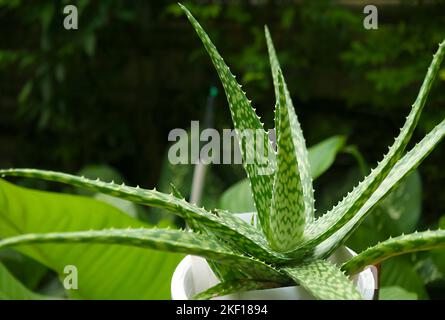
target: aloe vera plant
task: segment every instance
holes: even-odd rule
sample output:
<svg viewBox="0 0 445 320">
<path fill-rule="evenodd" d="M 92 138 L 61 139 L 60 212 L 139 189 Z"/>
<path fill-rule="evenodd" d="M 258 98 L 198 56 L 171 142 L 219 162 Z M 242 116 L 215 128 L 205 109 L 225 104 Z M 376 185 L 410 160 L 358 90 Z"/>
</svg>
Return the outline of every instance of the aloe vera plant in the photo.
<svg viewBox="0 0 445 320">
<path fill-rule="evenodd" d="M 95 243 L 134 246 L 197 255 L 205 258 L 221 282 L 216 286 L 198 294 L 195 298 L 206 299 L 236 291 L 271 288 L 292 285 L 301 285 L 317 299 L 362 299 L 349 277 L 367 266 L 404 253 L 445 247 L 445 230 L 419 232 L 390 239 L 366 250 L 340 265 L 336 265 L 327 259 L 339 248 L 376 205 L 424 160 L 445 135 L 445 119 L 409 151 L 405 151 L 415 128 L 445 53 L 445 41 L 440 44 L 428 70 L 418 95 L 400 132 L 386 155 L 371 173 L 333 208 L 317 218 L 314 213 L 314 193 L 307 149 L 300 125 L 267 27 L 265 31 L 276 97 L 275 126 L 277 137 L 277 151 L 269 142 L 264 126 L 242 89 L 203 29 L 187 9 L 181 6 L 208 52 L 224 87 L 235 128 L 239 134 L 244 130 L 251 129 L 259 130 L 265 138 L 265 152 L 276 156 L 269 158 L 273 171 L 267 174 L 259 174 L 261 163 L 249 163 L 245 160 L 258 151 L 251 146 L 241 147 L 245 168 L 250 184 L 260 226 L 247 223 L 227 211 L 217 209 L 209 211 L 186 201 L 176 189 L 170 194 L 90 179 L 63 173 L 30 169 L 10 169 L 0 170 L 1 177 L 10 176 L 38 178 L 62 183 L 103 193 L 141 204 L 165 209 L 184 219 L 189 226 L 189 230 L 147 229 L 111 229 L 55 233 L 25 234 L 0 240 L 0 248 L 25 245 L 49 243 Z M 0 201 L 7 201 L 4 195 L 0 193 Z"/>
</svg>

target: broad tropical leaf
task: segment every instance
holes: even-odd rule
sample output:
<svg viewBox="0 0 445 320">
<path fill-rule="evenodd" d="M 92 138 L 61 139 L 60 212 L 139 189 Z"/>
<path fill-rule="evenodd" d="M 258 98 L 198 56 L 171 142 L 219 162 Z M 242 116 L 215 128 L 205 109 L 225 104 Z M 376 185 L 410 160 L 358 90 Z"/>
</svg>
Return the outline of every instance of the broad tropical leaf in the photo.
<svg viewBox="0 0 445 320">
<path fill-rule="evenodd" d="M 280 78 L 282 78 L 284 94 L 285 96 L 285 104 L 290 122 L 289 127 L 290 132 L 294 146 L 291 157 L 295 157 L 299 172 L 299 182 L 301 185 L 304 202 L 304 210 L 307 222 L 311 222 L 314 218 L 314 193 L 312 181 L 311 170 L 308 152 L 302 130 L 295 111 L 291 97 L 283 76 L 278 74 L 282 74 L 281 70 L 275 50 L 267 25 L 265 28 L 265 33 L 269 56 L 273 79 L 277 104 L 280 99 Z M 281 118 L 280 113 L 282 109 L 276 107 L 275 116 L 275 124 L 277 137 L 280 137 L 281 127 L 276 121 Z"/>
<path fill-rule="evenodd" d="M 428 293 L 425 284 L 426 284 L 417 270 L 415 264 L 413 264 L 413 256 L 409 255 L 394 257 L 384 261 L 380 264 L 379 283 L 380 287 L 397 286 L 416 294 L 419 300 L 429 299 Z"/>
<path fill-rule="evenodd" d="M 250 184 L 248 179 L 242 179 L 228 188 L 221 196 L 219 203 L 218 208 L 230 211 L 231 212 L 236 213 L 255 212 L 256 210 L 251 191 Z"/>
<path fill-rule="evenodd" d="M 284 91 L 283 79 L 280 71 L 278 76 L 279 88 L 278 104 L 279 114 L 278 128 L 279 133 L 277 141 L 277 169 L 273 186 L 273 194 L 269 221 L 270 231 L 266 235 L 273 248 L 280 252 L 293 250 L 301 241 L 305 225 L 306 216 L 305 203 L 300 172 L 296 154 L 295 140 L 293 139 L 292 128 L 290 122 L 287 102 Z"/>
<path fill-rule="evenodd" d="M 292 268 L 284 268 L 284 272 L 297 283 L 302 286 L 317 299 L 330 300 L 361 300 L 362 297 L 355 287 L 353 283 L 338 267 L 326 260 L 318 260 L 311 262 L 302 264 Z"/>
<path fill-rule="evenodd" d="M 132 247 L 98 245 L 44 245 L 37 247 L 23 246 L 13 248 L 30 257 L 53 270 L 61 277 L 65 277 L 64 268 L 67 264 L 76 266 L 79 276 L 79 283 L 78 290 L 72 290 L 67 293 L 79 298 L 88 299 L 170 299 L 170 290 L 169 281 L 177 265 L 183 257 L 182 255 Z M 118 228 L 125 228 L 130 227 L 137 228 L 149 226 L 128 216 L 111 205 L 86 197 L 31 190 L 15 186 L 0 179 L 0 239 L 30 233 L 64 232 L 95 229 Z M 158 273 L 161 268 L 164 273 Z"/>
<path fill-rule="evenodd" d="M 31 291 L 27 288 L 14 277 L 8 270 L 5 266 L 0 263 L 0 300 L 40 300 L 47 299 L 47 297 L 35 293 Z"/>
<path fill-rule="evenodd" d="M 379 293 L 379 300 L 417 300 L 418 298 L 417 294 L 412 292 L 410 292 L 400 287 L 396 286 L 387 286 L 389 287 L 384 287 L 380 288 Z"/>
<path fill-rule="evenodd" d="M 342 269 L 346 271 L 349 274 L 357 273 L 367 266 L 370 265 L 376 264 L 391 257 L 412 252 L 436 249 L 439 248 L 445 248 L 445 230 L 437 230 L 435 231 L 427 231 L 404 235 L 386 240 L 360 253 L 343 264 Z"/>
<path fill-rule="evenodd" d="M 311 171 L 311 175 L 314 180 L 318 178 L 322 174 L 331 167 L 335 160 L 336 156 L 343 148 L 345 144 L 346 138 L 343 136 L 333 136 L 322 141 L 310 147 L 308 155 Z"/>
<path fill-rule="evenodd" d="M 268 230 L 267 224 L 272 192 L 273 175 L 275 167 L 274 151 L 268 136 L 259 118 L 256 114 L 245 94 L 206 33 L 188 10 L 184 6 L 180 5 L 202 41 L 218 73 L 225 91 L 230 109 L 232 118 L 237 134 L 243 159 L 243 163 L 250 182 L 256 207 L 261 225 L 264 230 Z"/>
</svg>

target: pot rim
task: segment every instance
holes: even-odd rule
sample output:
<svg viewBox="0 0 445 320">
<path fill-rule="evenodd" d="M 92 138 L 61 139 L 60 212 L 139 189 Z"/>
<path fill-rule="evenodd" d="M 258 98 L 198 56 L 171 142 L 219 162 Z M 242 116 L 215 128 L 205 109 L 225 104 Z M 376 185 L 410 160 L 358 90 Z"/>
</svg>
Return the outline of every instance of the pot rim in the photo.
<svg viewBox="0 0 445 320">
<path fill-rule="evenodd" d="M 178 265 L 173 275 L 171 283 L 171 295 L 173 300 L 189 300 L 196 294 L 220 282 L 210 268 L 205 259 L 197 256 L 187 255 Z M 291 296 L 295 299 L 314 298 L 300 286 L 292 286 L 288 287 L 284 287 L 251 291 L 246 291 L 238 294 L 238 296 L 232 295 L 225 296 L 217 299 L 248 299 L 253 297 L 258 300 L 273 299 L 287 299 Z M 378 286 L 378 272 L 376 266 L 369 266 L 358 274 L 353 276 L 354 282 L 365 300 L 373 300 Z M 328 259 L 333 259 L 333 263 L 340 263 L 345 260 L 358 254 L 348 247 L 342 246 Z M 253 212 L 245 212 L 243 213 L 234 213 L 239 218 L 247 222 L 251 221 L 252 216 L 256 225 L 258 216 Z M 207 278 L 199 283 L 194 279 L 199 277 L 200 279 Z"/>
<path fill-rule="evenodd" d="M 210 278 L 216 278 L 211 270 L 208 266 L 204 258 L 188 255 L 178 264 L 173 275 L 171 283 L 171 294 L 172 300 L 189 300 L 197 293 L 195 289 L 194 275 L 198 273 L 200 277 L 207 277 L 207 280 L 219 282 Z M 234 295 L 219 297 L 219 299 L 247 299 L 251 298 L 262 299 L 257 297 L 266 296 L 268 300 L 276 297 L 282 299 L 289 299 L 289 295 L 293 290 L 306 291 L 299 286 L 288 286 L 272 289 L 267 289 L 242 292 L 242 297 Z M 356 285 L 365 300 L 373 300 L 377 287 L 377 269 L 373 266 L 369 266 L 356 276 Z M 208 271 L 198 266 L 198 270 L 193 270 L 195 264 L 196 268 L 196 259 L 201 259 L 206 263 Z M 343 247 L 353 255 L 355 252 L 348 248 Z M 307 299 L 309 297 L 302 297 Z"/>
</svg>

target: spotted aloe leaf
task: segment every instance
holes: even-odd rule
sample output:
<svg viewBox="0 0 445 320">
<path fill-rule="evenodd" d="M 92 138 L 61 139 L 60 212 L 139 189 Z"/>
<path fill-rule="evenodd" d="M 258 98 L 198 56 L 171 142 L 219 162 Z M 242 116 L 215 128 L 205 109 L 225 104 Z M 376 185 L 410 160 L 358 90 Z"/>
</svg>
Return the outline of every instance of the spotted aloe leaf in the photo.
<svg viewBox="0 0 445 320">
<path fill-rule="evenodd" d="M 265 281 L 260 281 L 248 279 L 240 279 L 242 280 L 228 281 L 222 282 L 200 293 L 193 297 L 193 299 L 198 300 L 206 300 L 235 293 L 244 291 L 259 290 L 267 289 L 276 288 L 281 285 L 275 282 Z"/>
<path fill-rule="evenodd" d="M 342 151 L 344 148 L 346 140 L 344 136 L 333 136 L 322 141 L 312 146 L 308 149 L 311 172 L 312 179 L 316 179 L 329 169 L 329 167 L 333 164 L 338 153 Z M 248 179 L 243 179 L 232 186 L 223 193 L 218 204 L 220 208 L 228 210 L 232 212 L 251 212 L 255 211 L 255 208 Z M 309 221 L 307 216 L 305 221 Z"/>
<path fill-rule="evenodd" d="M 243 159 L 243 164 L 250 182 L 254 200 L 261 226 L 267 232 L 268 228 L 267 226 L 270 203 L 272 196 L 272 191 L 273 175 L 275 167 L 274 151 L 268 135 L 255 111 L 252 107 L 250 102 L 228 67 L 222 58 L 206 33 L 189 11 L 185 7 L 181 5 L 188 18 L 204 45 L 215 67 L 224 88 L 231 113 L 232 118 L 237 135 Z"/>
<path fill-rule="evenodd" d="M 238 252 L 233 251 L 221 242 L 201 234 L 197 234 L 190 232 L 174 230 L 154 229 L 144 229 L 117 229 L 93 231 L 66 232 L 62 233 L 27 234 L 0 240 L 0 248 L 22 245 L 52 243 L 90 243 L 111 244 L 144 247 L 157 250 L 198 255 L 211 260 L 226 264 L 235 264 L 242 269 L 246 269 L 255 276 L 255 279 L 281 282 L 288 283 L 289 279 L 272 267 L 261 261 L 245 256 Z"/>
<path fill-rule="evenodd" d="M 225 224 L 233 230 L 237 230 L 241 234 L 248 234 L 248 238 L 255 243 L 255 246 L 251 246 L 247 252 L 248 253 L 253 255 L 258 258 L 264 259 L 272 263 L 285 263 L 293 259 L 282 253 L 276 251 L 271 248 L 268 243 L 265 237 L 257 230 L 250 224 L 242 220 L 232 213 L 228 211 L 224 210 L 215 209 L 214 212 Z M 239 247 L 238 239 L 234 237 L 226 239 L 228 242 L 237 247 Z M 251 231 L 251 229 L 255 229 L 255 232 Z"/>
<path fill-rule="evenodd" d="M 434 56 L 418 95 L 406 120 L 406 121 L 394 143 L 390 148 L 388 153 L 378 165 L 360 184 L 331 210 L 308 226 L 305 232 L 307 242 L 304 244 L 308 248 L 313 247 L 333 234 L 348 222 L 361 208 L 371 196 L 401 157 L 412 135 L 426 101 L 434 80 L 438 74 L 445 52 L 445 41 L 439 45 L 439 49 Z"/>
<path fill-rule="evenodd" d="M 267 234 L 273 248 L 278 251 L 289 251 L 295 248 L 301 241 L 305 225 L 305 205 L 298 163 L 296 156 L 296 148 L 292 133 L 294 129 L 291 125 L 288 111 L 289 107 L 285 94 L 282 74 L 280 71 L 278 76 L 279 90 L 278 112 L 279 118 L 277 123 L 279 135 L 277 141 L 277 170 L 275 177 L 273 188 L 273 193 L 270 216 L 270 233 Z"/>
<path fill-rule="evenodd" d="M 272 262 L 276 262 L 290 260 L 284 255 L 272 252 L 267 246 L 267 242 L 262 236 L 260 232 L 255 228 L 237 218 L 227 214 L 213 214 L 188 202 L 181 198 L 171 195 L 162 193 L 155 190 L 149 190 L 137 187 L 132 187 L 105 182 L 98 180 L 91 180 L 86 178 L 58 172 L 32 169 L 6 169 L 0 171 L 0 176 L 15 176 L 37 178 L 63 183 L 113 196 L 145 205 L 162 208 L 168 211 L 172 212 L 185 219 L 193 218 L 194 222 L 206 227 L 211 232 L 230 241 L 236 243 L 237 247 L 244 251 L 256 256 L 257 258 Z"/>
<path fill-rule="evenodd" d="M 363 270 L 366 266 L 376 264 L 391 257 L 408 253 L 413 252 L 429 250 L 441 248 L 445 248 L 445 230 L 438 230 L 434 231 L 427 231 L 404 235 L 389 239 L 367 249 L 349 260 L 342 265 L 342 269 L 349 274 L 353 274 Z"/>
<path fill-rule="evenodd" d="M 208 265 L 214 273 L 217 278 L 221 281 L 237 281 L 244 278 L 248 277 L 250 278 L 254 278 L 253 274 L 248 270 L 242 270 L 236 266 L 219 263 L 211 260 L 207 260 Z"/>
<path fill-rule="evenodd" d="M 439 124 L 402 158 L 396 164 L 374 193 L 365 204 L 349 222 L 333 235 L 316 247 L 314 254 L 315 258 L 325 257 L 330 255 L 337 248 L 342 244 L 355 229 L 366 217 L 377 204 L 388 194 L 411 172 L 416 169 L 419 165 L 445 136 L 445 119 Z"/>
<path fill-rule="evenodd" d="M 248 273 L 248 269 L 244 272 L 238 268 L 234 266 L 230 266 L 216 262 L 216 261 L 209 260 L 208 263 L 210 267 L 217 277 L 222 281 L 245 278 Z M 189 215 L 184 219 L 189 227 L 194 233 L 203 234 L 213 239 L 213 241 L 217 241 L 219 239 L 209 231 L 208 231 L 206 227 L 202 225 L 197 221 L 195 221 L 194 216 Z M 185 199 L 179 190 L 171 183 L 170 185 L 172 189 L 174 196 L 180 199 Z"/>
<path fill-rule="evenodd" d="M 296 267 L 290 268 L 284 268 L 283 271 L 297 283 L 302 286 L 317 299 L 330 300 L 361 300 L 362 297 L 350 279 L 344 274 L 342 270 L 327 260 L 318 260 L 311 262 L 302 264 Z"/>
<path fill-rule="evenodd" d="M 294 145 L 295 161 L 297 164 L 299 172 L 299 178 L 301 184 L 304 203 L 304 210 L 307 222 L 311 222 L 314 218 L 314 195 L 313 184 L 308 151 L 301 127 L 293 105 L 292 99 L 283 76 L 281 76 L 283 84 L 285 99 L 285 103 L 287 110 L 292 140 Z M 274 86 L 277 103 L 280 98 L 280 78 L 279 74 L 282 74 L 281 70 L 272 39 L 269 31 L 266 25 L 265 29 L 265 33 Z M 275 123 L 277 138 L 281 131 L 277 121 L 280 117 L 280 108 L 275 107 Z"/>
</svg>

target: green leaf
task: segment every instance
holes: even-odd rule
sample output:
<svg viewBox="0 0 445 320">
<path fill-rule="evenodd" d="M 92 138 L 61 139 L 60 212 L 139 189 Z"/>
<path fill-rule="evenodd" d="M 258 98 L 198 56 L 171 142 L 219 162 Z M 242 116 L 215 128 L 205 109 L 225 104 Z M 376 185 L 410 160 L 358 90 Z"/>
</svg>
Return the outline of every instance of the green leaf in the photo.
<svg viewBox="0 0 445 320">
<path fill-rule="evenodd" d="M 261 233 L 255 228 L 230 214 L 223 212 L 217 214 L 213 214 L 186 201 L 169 194 L 160 193 L 155 190 L 148 190 L 137 187 L 132 187 L 103 182 L 98 179 L 93 181 L 86 178 L 58 172 L 32 169 L 8 169 L 6 170 L 0 170 L 0 176 L 15 176 L 37 178 L 63 183 L 110 195 L 116 197 L 145 205 L 162 208 L 174 213 L 185 219 L 193 218 L 194 221 L 204 226 L 215 234 L 224 238 L 225 240 L 234 242 L 238 248 L 255 256 L 265 261 L 276 262 L 290 260 L 286 256 L 271 251 Z"/>
<path fill-rule="evenodd" d="M 415 230 L 420 218 L 422 197 L 421 188 L 422 190 L 420 173 L 417 170 L 408 176 L 385 198 L 372 210 L 360 225 L 351 235 L 347 242 L 347 246 L 358 252 L 363 250 L 376 243 L 385 240 L 391 236 L 397 236 L 403 233 L 409 233 Z"/>
<path fill-rule="evenodd" d="M 36 290 L 41 285 L 45 282 L 45 278 L 47 278 L 50 271 L 47 267 L 39 263 L 31 258 L 20 253 L 12 249 L 8 249 L 0 252 L 0 263 L 4 265 L 11 273 L 14 277 L 18 279 L 23 285 L 32 291 Z"/>
<path fill-rule="evenodd" d="M 281 73 L 279 73 L 279 100 L 278 104 L 279 114 L 279 119 L 278 123 L 279 133 L 277 141 L 277 170 L 275 177 L 273 188 L 273 194 L 270 213 L 269 232 L 265 232 L 267 238 L 274 249 L 280 252 L 293 250 L 301 241 L 305 225 L 305 221 L 307 216 L 300 172 L 296 154 L 295 140 L 293 139 L 292 130 L 289 117 L 287 101 L 284 92 L 283 81 Z"/>
<path fill-rule="evenodd" d="M 71 232 L 26 234 L 19 236 L 6 238 L 0 241 L 0 248 L 3 248 L 33 244 L 43 244 L 50 243 L 54 244 L 75 243 L 102 244 L 112 244 L 142 248 L 146 248 L 164 251 L 198 255 L 207 259 L 226 264 L 233 264 L 250 271 L 257 279 L 262 280 L 270 279 L 277 281 L 286 282 L 286 277 L 280 274 L 280 272 L 262 262 L 233 251 L 222 242 L 216 241 L 212 238 L 204 235 L 186 231 L 159 229 L 147 229 L 143 228 L 133 229 L 114 229 Z"/>
<path fill-rule="evenodd" d="M 193 297 L 194 300 L 208 300 L 214 298 L 231 294 L 244 291 L 258 290 L 275 288 L 280 287 L 280 284 L 273 282 L 258 281 L 247 279 L 241 279 L 234 281 L 228 281 L 220 283 L 198 294 Z"/>
<path fill-rule="evenodd" d="M 360 294 L 355 287 L 353 283 L 338 267 L 326 260 L 316 260 L 316 261 L 305 263 L 296 267 L 283 269 L 285 273 L 297 283 L 302 286 L 317 299 L 326 300 L 361 300 L 362 298 Z"/>
<path fill-rule="evenodd" d="M 124 177 L 115 169 L 108 165 L 103 164 L 101 165 L 89 165 L 82 168 L 77 174 L 77 175 L 81 176 L 85 176 L 86 178 L 93 179 L 99 178 L 104 181 L 113 181 L 119 184 L 125 182 Z M 90 193 L 82 189 L 79 189 L 79 194 L 88 194 Z"/>
<path fill-rule="evenodd" d="M 391 170 L 401 157 L 409 141 L 416 126 L 422 110 L 424 106 L 433 82 L 436 77 L 445 53 L 445 41 L 439 45 L 439 49 L 434 56 L 416 100 L 414 103 L 411 111 L 407 118 L 405 123 L 394 143 L 390 148 L 387 154 L 374 170 L 349 194 L 335 207 L 312 224 L 308 226 L 307 230 L 308 240 L 307 246 L 313 246 L 328 238 L 351 220 L 378 188 L 383 180 L 390 174 Z"/>
<path fill-rule="evenodd" d="M 397 188 L 392 191 L 386 198 L 384 198 L 376 209 L 385 213 L 384 217 L 386 218 L 386 228 L 388 231 L 389 235 L 394 236 L 415 231 L 417 225 L 421 214 L 422 192 L 420 173 L 416 170 L 404 179 Z"/>
<path fill-rule="evenodd" d="M 336 156 L 341 150 L 345 141 L 345 136 L 333 136 L 322 141 L 309 148 L 309 157 L 311 172 L 311 174 L 314 180 L 323 174 L 333 163 Z M 246 212 L 252 212 L 256 211 L 248 178 L 244 179 L 233 185 L 223 193 L 219 202 L 219 208 L 233 212 L 239 213 Z"/>
<path fill-rule="evenodd" d="M 168 299 L 170 295 L 170 279 L 174 270 L 181 259 L 182 255 L 154 251 L 146 249 L 117 246 L 95 245 L 67 245 L 44 245 L 36 247 L 19 247 L 15 249 L 47 266 L 58 273 L 60 277 L 64 277 L 64 266 L 69 265 L 76 265 L 79 276 L 79 289 L 68 292 L 74 296 L 86 299 Z M 90 198 L 37 191 L 21 188 L 0 180 L 0 238 L 10 237 L 28 233 L 62 232 L 93 229 L 138 227 L 147 226 L 105 203 Z M 159 273 L 162 268 L 163 272 Z"/>
<path fill-rule="evenodd" d="M 398 286 L 409 292 L 415 293 L 419 299 L 428 299 L 428 295 L 423 280 L 414 268 L 412 259 L 408 256 L 400 256 L 389 260 L 384 261 L 380 266 L 379 277 L 380 286 L 384 287 L 391 286 Z"/>
<path fill-rule="evenodd" d="M 366 217 L 373 208 L 407 176 L 411 172 L 420 164 L 441 140 L 445 135 L 445 119 L 426 136 L 399 161 L 397 163 L 372 196 L 351 220 L 341 229 L 328 239 L 316 247 L 314 257 L 322 257 L 330 255 L 333 251 L 341 245 Z"/>
<path fill-rule="evenodd" d="M 430 256 L 434 265 L 435 266 L 433 267 L 437 269 L 436 272 L 440 274 L 439 275 L 443 277 L 445 274 L 445 250 L 441 249 L 443 250 L 434 250 L 430 252 Z M 439 221 L 438 225 L 439 229 L 445 230 L 445 216 L 442 216 L 439 220 Z"/>
<path fill-rule="evenodd" d="M 256 210 L 252 196 L 249 180 L 244 178 L 243 180 L 239 181 L 233 185 L 229 188 L 223 193 L 219 202 L 219 208 L 232 212 L 236 213 L 253 212 Z"/>
<path fill-rule="evenodd" d="M 417 294 L 412 292 L 410 292 L 400 287 L 396 286 L 387 286 L 389 287 L 384 287 L 380 288 L 379 295 L 379 300 L 417 300 L 418 298 Z"/>
<path fill-rule="evenodd" d="M 108 165 L 103 164 L 101 165 L 89 165 L 82 168 L 77 174 L 79 176 L 83 176 L 90 179 L 95 179 L 99 178 L 103 181 L 113 181 L 116 183 L 120 184 L 125 182 L 125 180 L 121 174 L 115 169 Z M 120 199 L 116 197 L 88 191 L 81 188 L 76 188 L 76 193 L 83 195 L 90 195 L 97 200 L 102 201 L 114 206 L 134 218 L 137 218 L 138 212 L 137 214 L 138 209 L 135 204 L 127 200 Z"/>
<path fill-rule="evenodd" d="M 41 295 L 36 294 L 28 289 L 22 284 L 0 263 L 0 300 L 42 300 L 47 298 Z"/>
<path fill-rule="evenodd" d="M 445 229 L 445 216 L 442 216 L 439 220 L 439 229 Z"/>
<path fill-rule="evenodd" d="M 267 230 L 267 226 L 270 203 L 272 196 L 272 190 L 273 174 L 275 167 L 274 151 L 268 136 L 259 118 L 256 114 L 245 94 L 206 33 L 188 10 L 184 6 L 180 5 L 202 41 L 218 73 L 225 91 L 229 105 L 233 122 L 238 138 L 243 159 L 243 164 L 250 182 L 259 219 L 263 230 Z"/>
<path fill-rule="evenodd" d="M 309 148 L 309 160 L 311 171 L 311 175 L 314 180 L 316 179 L 328 169 L 332 166 L 337 154 L 344 146 L 346 140 L 344 136 L 335 136 L 328 138 Z"/>
<path fill-rule="evenodd" d="M 415 270 L 421 278 L 424 284 L 433 287 L 444 281 L 445 278 L 443 273 L 441 271 L 440 261 L 436 260 L 442 255 L 442 260 L 445 256 L 445 250 L 441 249 L 426 252 L 422 254 L 415 254 L 415 264 L 414 266 Z"/>
<path fill-rule="evenodd" d="M 312 182 L 311 170 L 308 152 L 302 130 L 296 114 L 290 94 L 282 74 L 275 50 L 268 28 L 265 26 L 265 33 L 268 50 L 272 73 L 277 104 L 281 100 L 280 85 L 280 77 L 282 82 L 285 99 L 285 105 L 287 109 L 290 124 L 289 127 L 294 147 L 292 151 L 296 160 L 299 172 L 299 178 L 302 189 L 304 201 L 304 210 L 307 222 L 311 222 L 314 218 L 314 192 Z M 280 113 L 282 109 L 276 108 L 275 120 L 276 134 L 279 139 L 282 126 L 278 125 L 277 120 L 282 118 L 281 117 Z"/>
<path fill-rule="evenodd" d="M 438 230 L 434 231 L 417 232 L 409 235 L 404 235 L 389 239 L 367 249 L 343 264 L 342 269 L 346 271 L 349 274 L 357 273 L 369 265 L 374 265 L 391 257 L 413 252 L 429 250 L 440 248 L 445 248 L 445 230 Z"/>
</svg>

